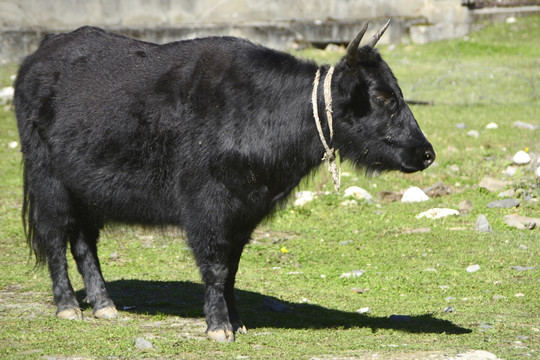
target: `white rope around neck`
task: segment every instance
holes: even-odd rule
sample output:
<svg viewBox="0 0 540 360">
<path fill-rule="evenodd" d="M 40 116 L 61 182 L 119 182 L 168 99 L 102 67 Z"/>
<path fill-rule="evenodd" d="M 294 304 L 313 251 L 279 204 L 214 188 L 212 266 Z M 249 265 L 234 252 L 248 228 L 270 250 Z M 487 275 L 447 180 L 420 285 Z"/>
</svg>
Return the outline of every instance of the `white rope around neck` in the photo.
<svg viewBox="0 0 540 360">
<path fill-rule="evenodd" d="M 338 171 L 336 160 L 336 155 L 334 147 L 330 148 L 325 138 L 322 128 L 318 112 L 318 106 L 317 97 L 320 78 L 320 69 L 317 69 L 313 87 L 312 98 L 313 114 L 321 142 L 323 144 L 325 151 L 322 161 L 328 161 L 328 169 L 331 173 L 335 190 L 339 193 L 341 173 L 341 166 Z M 333 129 L 332 108 L 331 85 L 332 76 L 335 68 L 332 65 L 329 69 L 325 77 L 324 84 L 324 97 L 325 107 L 331 142 L 333 141 Z"/>
</svg>

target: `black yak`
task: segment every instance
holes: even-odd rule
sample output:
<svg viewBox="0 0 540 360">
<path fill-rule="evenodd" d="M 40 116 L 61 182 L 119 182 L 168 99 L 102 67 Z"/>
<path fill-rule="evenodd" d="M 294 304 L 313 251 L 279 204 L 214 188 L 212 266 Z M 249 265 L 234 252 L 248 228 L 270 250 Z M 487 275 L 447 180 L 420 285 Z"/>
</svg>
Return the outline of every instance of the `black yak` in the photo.
<svg viewBox="0 0 540 360">
<path fill-rule="evenodd" d="M 237 38 L 229 37 L 211 37 L 175 42 L 162 45 L 139 41 L 91 27 L 84 27 L 70 33 L 46 36 L 37 51 L 26 58 L 20 68 L 15 87 L 15 105 L 24 163 L 24 196 L 23 217 L 28 241 L 40 263 L 47 263 L 50 272 L 58 318 L 81 319 L 82 314 L 68 277 L 66 255 L 68 245 L 84 280 L 88 300 L 97 318 L 113 318 L 119 315 L 106 289 L 97 254 L 97 243 L 101 228 L 109 221 L 160 226 L 173 225 L 184 229 L 205 284 L 205 311 L 208 337 L 218 341 L 234 341 L 234 333 L 246 331 L 236 309 L 234 287 L 240 256 L 254 229 L 299 183 L 301 179 L 321 164 L 323 155 L 332 161 L 335 149 L 345 159 L 368 171 L 398 170 L 406 172 L 422 171 L 434 161 L 435 154 L 406 103 L 393 73 L 374 47 L 386 26 L 365 45 L 359 46 L 367 24 L 348 47 L 346 55 L 334 66 L 323 66 Z"/>
</svg>

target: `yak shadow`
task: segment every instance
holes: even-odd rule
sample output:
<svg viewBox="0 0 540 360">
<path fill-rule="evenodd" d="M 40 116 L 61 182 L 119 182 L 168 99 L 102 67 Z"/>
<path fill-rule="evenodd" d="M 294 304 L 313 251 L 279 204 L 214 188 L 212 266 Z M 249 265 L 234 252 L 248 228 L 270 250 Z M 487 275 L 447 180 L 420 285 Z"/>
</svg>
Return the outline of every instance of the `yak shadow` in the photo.
<svg viewBox="0 0 540 360">
<path fill-rule="evenodd" d="M 380 329 L 390 329 L 413 333 L 431 333 L 462 334 L 471 333 L 471 330 L 458 326 L 447 320 L 435 318 L 432 314 L 402 316 L 378 317 L 326 308 L 318 305 L 288 302 L 254 292 L 236 289 L 238 309 L 246 326 L 251 329 L 266 327 L 294 329 L 370 328 L 374 332 Z M 133 313 L 154 315 L 161 314 L 166 314 L 188 318 L 200 318 L 204 317 L 202 308 L 204 300 L 204 285 L 196 283 L 183 281 L 118 280 L 108 283 L 107 287 L 110 295 L 120 312 L 124 311 Z M 83 299 L 85 295 L 83 289 L 77 293 L 78 298 Z"/>
</svg>

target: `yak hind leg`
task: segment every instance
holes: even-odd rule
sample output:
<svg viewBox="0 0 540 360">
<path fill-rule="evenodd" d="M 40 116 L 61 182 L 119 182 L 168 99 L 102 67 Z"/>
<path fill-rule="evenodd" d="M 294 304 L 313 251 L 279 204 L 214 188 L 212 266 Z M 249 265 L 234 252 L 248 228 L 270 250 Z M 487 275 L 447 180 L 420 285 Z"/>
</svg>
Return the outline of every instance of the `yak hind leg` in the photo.
<svg viewBox="0 0 540 360">
<path fill-rule="evenodd" d="M 235 243 L 229 253 L 228 262 L 228 276 L 225 285 L 224 294 L 227 305 L 229 315 L 229 319 L 235 333 L 247 334 L 247 330 L 240 317 L 237 310 L 236 301 L 234 290 L 236 274 L 238 270 L 240 258 L 244 247 L 247 242 L 247 240 L 242 239 L 240 243 Z M 249 240 L 249 237 L 244 238 Z"/>
<path fill-rule="evenodd" d="M 86 287 L 87 300 L 93 308 L 93 313 L 96 318 L 107 319 L 113 319 L 118 317 L 118 312 L 106 289 L 104 278 L 103 278 L 97 253 L 97 242 L 99 235 L 99 231 L 97 226 L 82 227 L 74 233 L 70 240 L 71 250 L 73 256 L 76 262 L 79 273 L 82 275 Z"/>
<path fill-rule="evenodd" d="M 83 316 L 68 275 L 68 266 L 66 257 L 67 243 L 70 236 L 73 219 L 71 215 L 70 201 L 67 192 L 57 180 L 45 176 L 39 184 L 29 184 L 29 201 L 28 220 L 31 231 L 29 241 L 40 261 L 45 260 L 47 264 L 52 282 L 54 300 L 57 307 L 56 316 L 61 319 L 82 320 Z"/>
</svg>

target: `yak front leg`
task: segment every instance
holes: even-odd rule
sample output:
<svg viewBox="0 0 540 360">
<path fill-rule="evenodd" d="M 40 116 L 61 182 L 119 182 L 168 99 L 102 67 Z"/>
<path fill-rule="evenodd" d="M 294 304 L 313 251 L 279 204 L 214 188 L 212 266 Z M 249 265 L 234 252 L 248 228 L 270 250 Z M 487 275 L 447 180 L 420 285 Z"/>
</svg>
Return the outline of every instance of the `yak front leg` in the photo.
<svg viewBox="0 0 540 360">
<path fill-rule="evenodd" d="M 196 227 L 190 231 L 187 228 L 188 241 L 194 253 L 205 287 L 205 300 L 204 309 L 207 325 L 206 333 L 212 339 L 219 342 L 234 342 L 234 337 L 233 327 L 230 322 L 226 299 L 224 294 L 225 288 L 229 273 L 228 262 L 228 256 L 230 249 L 230 244 L 220 232 L 207 231 L 210 226 L 206 225 L 205 227 Z M 210 224 L 210 222 L 201 222 L 204 224 Z"/>
</svg>

